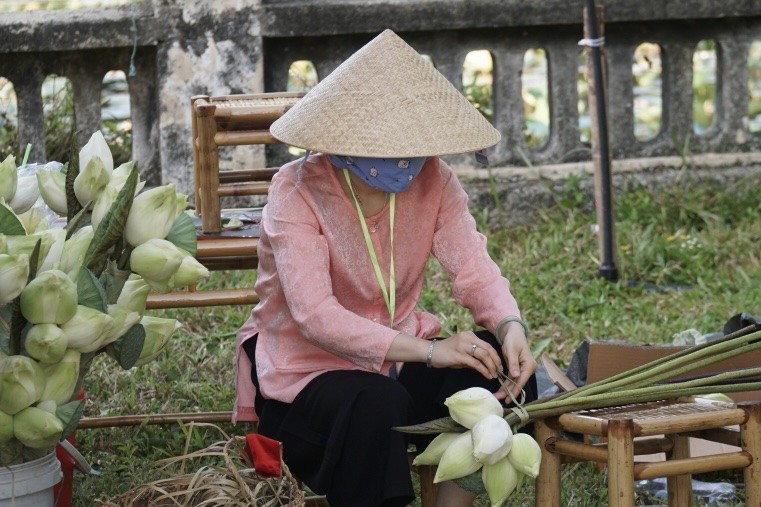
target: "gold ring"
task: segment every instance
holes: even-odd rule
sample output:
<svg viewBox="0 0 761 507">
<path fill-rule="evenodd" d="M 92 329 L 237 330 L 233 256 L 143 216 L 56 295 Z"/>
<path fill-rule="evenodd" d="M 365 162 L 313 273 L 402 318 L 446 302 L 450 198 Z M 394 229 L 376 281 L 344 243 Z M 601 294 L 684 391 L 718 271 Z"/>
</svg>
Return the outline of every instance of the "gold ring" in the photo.
<svg viewBox="0 0 761 507">
<path fill-rule="evenodd" d="M 478 347 L 477 345 L 473 344 L 471 350 L 471 355 L 474 356 L 475 356 L 475 353 Z"/>
</svg>

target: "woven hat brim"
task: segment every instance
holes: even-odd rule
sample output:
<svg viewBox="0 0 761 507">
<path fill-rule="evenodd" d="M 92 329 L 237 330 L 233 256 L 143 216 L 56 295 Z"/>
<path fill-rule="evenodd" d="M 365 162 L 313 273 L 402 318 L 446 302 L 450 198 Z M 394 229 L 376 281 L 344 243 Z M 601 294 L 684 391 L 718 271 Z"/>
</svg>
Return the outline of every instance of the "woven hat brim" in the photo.
<svg viewBox="0 0 761 507">
<path fill-rule="evenodd" d="M 321 82 L 270 127 L 272 135 L 286 144 L 313 151 L 345 155 L 375 157 L 408 157 L 445 155 L 477 151 L 494 145 L 501 139 L 500 134 L 456 88 L 424 58 L 390 30 L 386 30 L 352 56 Z"/>
</svg>

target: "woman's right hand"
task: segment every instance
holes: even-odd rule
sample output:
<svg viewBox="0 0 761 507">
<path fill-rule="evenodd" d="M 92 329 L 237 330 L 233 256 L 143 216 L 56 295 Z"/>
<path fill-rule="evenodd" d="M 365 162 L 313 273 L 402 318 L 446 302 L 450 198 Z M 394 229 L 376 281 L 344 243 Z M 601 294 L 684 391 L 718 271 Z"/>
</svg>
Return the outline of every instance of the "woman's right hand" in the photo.
<svg viewBox="0 0 761 507">
<path fill-rule="evenodd" d="M 480 372 L 485 378 L 492 379 L 496 378 L 498 371 L 502 370 L 502 364 L 498 354 L 491 345 L 477 337 L 473 332 L 465 331 L 436 342 L 431 357 L 431 366 L 439 368 L 471 368 Z"/>
</svg>

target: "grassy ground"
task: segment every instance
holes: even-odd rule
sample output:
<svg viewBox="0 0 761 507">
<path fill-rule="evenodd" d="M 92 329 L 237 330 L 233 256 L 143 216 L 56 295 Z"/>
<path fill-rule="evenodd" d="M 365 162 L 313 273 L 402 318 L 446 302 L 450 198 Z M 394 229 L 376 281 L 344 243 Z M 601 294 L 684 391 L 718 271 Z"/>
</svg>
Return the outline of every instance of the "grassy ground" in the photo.
<svg viewBox="0 0 761 507">
<path fill-rule="evenodd" d="M 598 279 L 597 241 L 590 228 L 595 220 L 578 179 L 569 179 L 557 199 L 557 206 L 543 212 L 540 220 L 533 225 L 489 232 L 489 250 L 512 282 L 513 290 L 532 329 L 532 344 L 543 347 L 563 366 L 579 344 L 587 338 L 626 340 L 641 343 L 668 343 L 676 332 L 693 327 L 704 333 L 720 330 L 727 318 L 740 311 L 761 315 L 761 256 L 761 199 L 757 191 L 761 178 L 755 176 L 726 188 L 713 184 L 693 184 L 686 177 L 676 186 L 653 193 L 635 186 L 615 198 L 620 281 L 613 283 Z M 179 318 L 184 326 L 158 361 L 144 367 L 124 372 L 104 356 L 98 359 L 88 379 L 88 416 L 155 412 L 231 410 L 233 394 L 233 358 L 234 332 L 247 316 L 250 308 L 216 308 L 207 310 L 181 310 L 156 313 Z M 91 506 L 95 499 L 121 493 L 153 477 L 149 465 L 153 460 L 180 454 L 186 437 L 177 425 L 80 431 L 77 436 L 80 450 L 103 475 L 99 477 L 75 477 L 75 506 Z M 565 467 L 563 479 L 564 506 L 607 506 L 605 475 L 589 464 Z M 449 282 L 433 262 L 420 306 L 439 315 L 447 332 L 473 327 L 468 313 L 451 303 Z M 206 286 L 239 286 L 252 282 L 252 273 L 213 274 Z M 532 484 L 526 484 L 512 499 L 512 505 L 533 505 Z M 218 435 L 195 432 L 192 445 L 199 449 L 211 443 Z M 734 481 L 737 477 L 729 475 L 712 479 Z M 241 434 L 246 428 L 225 428 Z M 643 497 L 638 500 L 643 506 L 651 503 Z"/>
</svg>

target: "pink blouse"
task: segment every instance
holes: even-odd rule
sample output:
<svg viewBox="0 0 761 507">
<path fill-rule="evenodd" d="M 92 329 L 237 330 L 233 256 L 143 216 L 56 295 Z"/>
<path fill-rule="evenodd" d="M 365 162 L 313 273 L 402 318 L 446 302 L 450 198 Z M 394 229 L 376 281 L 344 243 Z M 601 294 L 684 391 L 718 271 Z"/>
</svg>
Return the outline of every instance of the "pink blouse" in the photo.
<svg viewBox="0 0 761 507">
<path fill-rule="evenodd" d="M 424 271 L 430 254 L 436 257 L 453 282 L 453 296 L 457 302 L 471 311 L 476 323 L 494 332 L 499 321 L 508 316 L 521 316 L 515 300 L 510 292 L 508 283 L 486 251 L 486 238 L 478 232 L 468 206 L 468 197 L 450 168 L 438 158 L 430 158 L 408 189 L 396 195 L 394 249 L 396 280 L 396 315 L 393 329 L 388 325 L 389 314 L 375 276 L 353 202 L 345 194 L 339 182 L 340 173 L 333 168 L 325 154 L 313 154 L 301 168 L 301 159 L 284 165 L 274 177 L 262 218 L 258 273 L 255 289 L 261 300 L 238 333 L 236 346 L 237 380 L 234 420 L 257 420 L 253 409 L 254 389 L 250 379 L 251 364 L 240 345 L 257 332 L 256 365 L 263 397 L 290 403 L 306 384 L 321 373 L 342 368 L 388 373 L 392 363 L 383 360 L 394 338 L 401 332 L 427 339 L 437 336 L 441 325 L 432 314 L 415 310 L 424 282 Z M 390 248 L 389 205 L 376 215 L 366 219 L 369 227 L 378 224 L 371 237 L 387 286 Z"/>
</svg>

